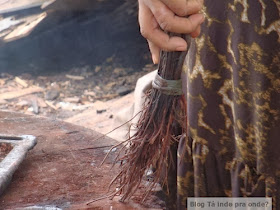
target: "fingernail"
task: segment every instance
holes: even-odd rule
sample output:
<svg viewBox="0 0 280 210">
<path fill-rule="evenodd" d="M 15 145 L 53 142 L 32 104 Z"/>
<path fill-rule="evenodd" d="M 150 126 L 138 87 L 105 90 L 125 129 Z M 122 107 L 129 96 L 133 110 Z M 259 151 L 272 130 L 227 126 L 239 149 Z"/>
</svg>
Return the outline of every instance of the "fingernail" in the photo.
<svg viewBox="0 0 280 210">
<path fill-rule="evenodd" d="M 154 64 L 157 64 L 158 62 L 158 61 L 155 55 L 152 55 L 152 59 Z"/>
<path fill-rule="evenodd" d="M 176 51 L 186 51 L 186 47 L 184 46 L 180 46 L 176 48 Z"/>
<path fill-rule="evenodd" d="M 204 22 L 205 18 L 204 14 L 201 15 L 200 24 L 202 24 Z"/>
</svg>

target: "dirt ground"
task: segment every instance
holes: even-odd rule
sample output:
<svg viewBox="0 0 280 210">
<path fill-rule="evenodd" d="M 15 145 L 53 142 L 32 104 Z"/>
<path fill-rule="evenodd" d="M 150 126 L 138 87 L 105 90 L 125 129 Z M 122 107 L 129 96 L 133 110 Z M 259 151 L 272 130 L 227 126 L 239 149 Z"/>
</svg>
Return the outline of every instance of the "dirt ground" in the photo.
<svg viewBox="0 0 280 210">
<path fill-rule="evenodd" d="M 24 73 L 16 76 L 5 73 L 0 73 L 0 110 L 6 110 L 47 117 L 53 119 L 57 119 L 83 126 L 102 133 L 106 133 L 113 129 L 112 124 L 118 112 L 125 108 L 130 107 L 133 102 L 133 91 L 138 78 L 157 68 L 151 64 L 147 64 L 144 68 L 139 71 L 134 69 L 121 67 L 121 64 L 114 62 L 114 58 L 111 57 L 106 60 L 103 65 L 99 65 L 92 68 L 88 67 L 73 69 L 66 72 L 55 72 L 34 75 Z"/>
<path fill-rule="evenodd" d="M 154 70 L 155 66 L 151 64 L 147 64 L 143 69 L 136 70 L 136 69 L 120 67 L 122 65 L 114 61 L 114 57 L 110 57 L 105 61 L 103 65 L 99 65 L 92 68 L 88 67 L 72 69 L 66 72 L 54 72 L 34 75 L 25 73 L 15 76 L 5 72 L 3 73 L 0 72 L 0 108 L 45 116 L 54 117 L 61 119 L 65 119 L 74 115 L 88 108 L 94 103 L 101 100 L 102 102 L 121 97 L 130 93 L 134 90 L 137 79 L 150 71 Z M 9 93 L 18 92 L 34 86 L 42 88 L 41 90 L 33 93 L 6 97 L 1 95 Z M 34 103 L 32 107 L 32 100 L 37 101 L 37 107 L 35 111 Z M 43 103 L 47 101 L 50 103 Z M 31 95 L 34 97 L 29 97 Z"/>
<path fill-rule="evenodd" d="M 17 76 L 2 72 L 0 80 L 0 100 L 1 109 L 9 112 L 0 112 L 0 133 L 9 134 L 31 134 L 37 136 L 38 144 L 34 150 L 30 151 L 26 159 L 15 174 L 12 182 L 4 195 L 0 196 L 0 209 L 13 209 L 34 206 L 48 206 L 68 209 L 163 209 L 164 203 L 155 196 L 151 196 L 144 206 L 139 204 L 140 197 L 135 198 L 127 204 L 120 203 L 117 196 L 114 200 L 106 199 L 87 205 L 86 203 L 107 193 L 109 183 L 118 171 L 117 167 L 111 169 L 114 155 L 109 156 L 108 160 L 102 167 L 98 167 L 111 146 L 117 144 L 116 140 L 105 138 L 95 141 L 100 134 L 95 131 L 106 133 L 112 129 L 115 116 L 121 110 L 130 106 L 133 102 L 133 89 L 138 78 L 156 67 L 149 64 L 140 72 L 116 67 L 110 57 L 102 66 L 98 66 L 93 69 L 83 68 L 62 72 L 52 73 L 48 75 L 39 75 L 21 74 Z M 33 87 L 39 87 L 40 91 L 29 94 L 24 94 L 17 97 L 17 93 Z M 119 88 L 126 88 L 123 92 L 116 93 Z M 46 98 L 53 93 L 54 98 Z M 62 106 L 63 102 L 69 106 Z M 119 82 L 123 80 L 128 82 Z"/>
<path fill-rule="evenodd" d="M 103 135 L 82 127 L 59 121 L 34 116 L 8 112 L 0 112 L 0 133 L 19 135 L 23 134 L 30 134 L 36 136 L 38 142 L 34 149 L 29 152 L 26 158 L 20 167 L 16 172 L 9 187 L 0 198 L 0 209 L 21 209 L 32 206 L 51 206 L 63 209 L 118 209 L 122 210 L 127 209 L 163 209 L 163 203 L 157 197 L 152 196 L 145 202 L 145 206 L 139 204 L 139 198 L 135 198 L 130 202 L 125 204 L 119 203 L 116 197 L 113 201 L 107 199 L 87 205 L 88 202 L 106 195 L 109 183 L 118 171 L 118 167 L 111 168 L 117 151 L 111 153 L 105 163 L 100 168 L 100 164 L 107 153 L 109 148 L 117 142 L 109 138 L 98 138 Z M 117 186 L 112 186 L 113 191 Z"/>
</svg>

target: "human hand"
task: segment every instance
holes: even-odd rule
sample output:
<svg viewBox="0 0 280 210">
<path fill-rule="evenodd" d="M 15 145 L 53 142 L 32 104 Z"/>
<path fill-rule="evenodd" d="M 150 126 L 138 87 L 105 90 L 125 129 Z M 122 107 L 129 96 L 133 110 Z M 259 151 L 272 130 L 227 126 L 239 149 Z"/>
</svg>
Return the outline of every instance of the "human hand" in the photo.
<svg viewBox="0 0 280 210">
<path fill-rule="evenodd" d="M 172 32 L 180 34 L 190 34 L 193 38 L 197 37 L 200 33 L 200 26 L 204 20 L 204 15 L 199 13 L 203 6 L 203 0 L 139 0 L 139 21 L 141 34 L 147 39 L 152 56 L 153 62 L 158 64 L 159 58 L 160 50 L 169 51 L 185 51 L 187 48 L 187 44 L 183 38 L 175 36 L 171 37 L 165 32 Z"/>
</svg>

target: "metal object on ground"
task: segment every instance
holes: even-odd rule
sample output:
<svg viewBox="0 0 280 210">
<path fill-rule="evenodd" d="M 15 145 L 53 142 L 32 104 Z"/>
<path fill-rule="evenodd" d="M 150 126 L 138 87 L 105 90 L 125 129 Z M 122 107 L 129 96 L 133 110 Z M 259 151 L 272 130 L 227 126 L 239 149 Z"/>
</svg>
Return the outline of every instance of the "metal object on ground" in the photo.
<svg viewBox="0 0 280 210">
<path fill-rule="evenodd" d="M 29 135 L 16 136 L 2 135 L 0 133 L 0 143 L 9 144 L 13 147 L 13 148 L 0 163 L 0 195 L 2 194 L 10 182 L 14 173 L 18 168 L 24 159 L 28 151 L 32 149 L 36 144 L 37 143 L 36 138 L 36 137 Z"/>
<path fill-rule="evenodd" d="M 14 210 L 62 210 L 62 209 L 55 206 L 52 206 L 48 205 L 46 206 L 32 206 L 21 208 L 17 208 Z"/>
</svg>

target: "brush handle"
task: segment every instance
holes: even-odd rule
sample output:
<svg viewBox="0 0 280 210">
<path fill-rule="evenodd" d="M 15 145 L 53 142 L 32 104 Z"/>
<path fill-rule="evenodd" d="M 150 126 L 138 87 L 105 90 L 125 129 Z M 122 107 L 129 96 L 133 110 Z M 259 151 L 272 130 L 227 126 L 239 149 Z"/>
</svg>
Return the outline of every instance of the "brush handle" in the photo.
<svg viewBox="0 0 280 210">
<path fill-rule="evenodd" d="M 180 35 L 172 33 L 168 33 L 169 36 L 179 36 L 186 40 L 187 44 L 188 44 L 187 49 L 186 51 L 180 52 L 176 51 L 172 52 L 161 51 L 160 55 L 160 59 L 158 67 L 158 73 L 163 79 L 170 80 L 177 80 L 181 79 L 181 75 L 183 64 L 189 48 L 191 39 L 190 35 Z"/>
</svg>

